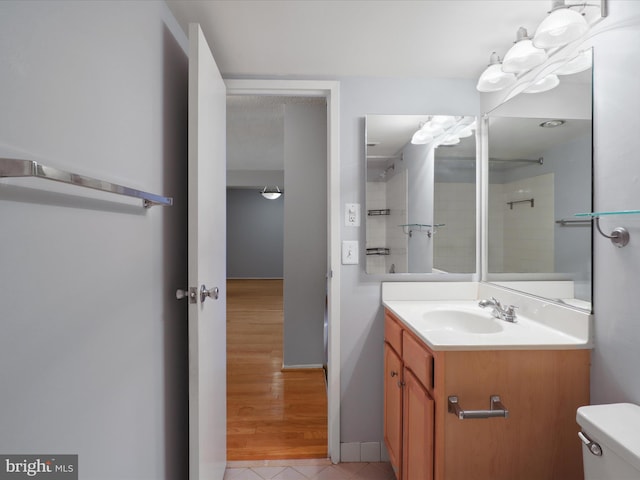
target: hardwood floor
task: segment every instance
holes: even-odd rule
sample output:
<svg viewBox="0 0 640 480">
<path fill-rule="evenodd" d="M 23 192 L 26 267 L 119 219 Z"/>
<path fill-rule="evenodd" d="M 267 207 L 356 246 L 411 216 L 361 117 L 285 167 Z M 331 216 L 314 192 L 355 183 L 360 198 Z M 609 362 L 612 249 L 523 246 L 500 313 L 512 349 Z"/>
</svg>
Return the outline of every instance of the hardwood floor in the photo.
<svg viewBox="0 0 640 480">
<path fill-rule="evenodd" d="M 327 396 L 323 369 L 282 371 L 282 339 L 283 315 L 282 280 L 227 280 L 227 457 L 229 461 L 316 458 L 327 458 Z"/>
</svg>

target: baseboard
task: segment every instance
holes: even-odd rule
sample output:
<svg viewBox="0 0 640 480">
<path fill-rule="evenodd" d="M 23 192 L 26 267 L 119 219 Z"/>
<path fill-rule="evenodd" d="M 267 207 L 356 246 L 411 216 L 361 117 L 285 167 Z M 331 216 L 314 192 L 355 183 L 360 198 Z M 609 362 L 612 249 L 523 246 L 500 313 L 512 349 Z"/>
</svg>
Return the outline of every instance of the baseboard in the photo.
<svg viewBox="0 0 640 480">
<path fill-rule="evenodd" d="M 282 364 L 282 370 L 298 370 L 319 369 L 323 369 L 323 365 L 321 364 L 313 364 L 291 365 L 286 365 Z"/>
<path fill-rule="evenodd" d="M 340 461 L 345 463 L 349 462 L 375 462 L 388 461 L 388 456 L 385 447 L 379 442 L 344 442 L 340 444 Z"/>
</svg>

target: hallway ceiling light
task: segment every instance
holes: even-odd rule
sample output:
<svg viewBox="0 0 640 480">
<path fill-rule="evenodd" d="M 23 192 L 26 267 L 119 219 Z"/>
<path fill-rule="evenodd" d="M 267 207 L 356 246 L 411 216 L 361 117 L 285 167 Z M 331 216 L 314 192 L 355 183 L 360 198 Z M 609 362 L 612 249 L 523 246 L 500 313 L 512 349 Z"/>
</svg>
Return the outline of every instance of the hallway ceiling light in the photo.
<svg viewBox="0 0 640 480">
<path fill-rule="evenodd" d="M 548 57 L 545 50 L 535 47 L 525 28 L 520 27 L 517 32 L 517 38 L 515 43 L 507 53 L 504 58 L 502 65 L 502 71 L 512 73 L 518 73 L 526 71 L 543 63 Z"/>
<path fill-rule="evenodd" d="M 527 88 L 522 92 L 527 93 L 539 93 L 547 91 L 552 89 L 558 86 L 560 82 L 558 76 L 554 74 L 550 74 L 545 77 Z"/>
<path fill-rule="evenodd" d="M 480 76 L 476 87 L 478 91 L 486 93 L 499 91 L 515 83 L 516 79 L 515 74 L 504 72 L 502 69 L 500 58 L 495 51 L 491 54 L 489 65 Z"/>
<path fill-rule="evenodd" d="M 544 19 L 535 32 L 532 44 L 539 48 L 548 49 L 563 46 L 578 38 L 587 32 L 589 27 L 584 15 L 570 8 L 586 6 L 584 3 L 577 5 L 566 5 L 564 0 L 554 0 L 549 16 Z"/>
<path fill-rule="evenodd" d="M 263 190 L 261 191 L 261 195 L 265 198 L 269 200 L 274 200 L 280 197 L 282 194 L 278 186 L 270 187 L 265 186 Z"/>
</svg>

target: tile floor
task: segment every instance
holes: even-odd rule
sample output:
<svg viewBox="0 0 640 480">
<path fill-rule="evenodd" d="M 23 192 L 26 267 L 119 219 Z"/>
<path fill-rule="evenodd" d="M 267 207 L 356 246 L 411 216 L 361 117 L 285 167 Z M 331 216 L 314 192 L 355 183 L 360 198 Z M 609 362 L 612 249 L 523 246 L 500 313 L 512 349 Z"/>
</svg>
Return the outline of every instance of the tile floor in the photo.
<svg viewBox="0 0 640 480">
<path fill-rule="evenodd" d="M 333 466 L 329 461 L 322 460 L 316 461 L 292 460 L 282 462 L 270 461 L 250 463 L 244 462 L 231 462 L 226 469 L 224 480 L 395 480 L 393 472 L 389 463 L 341 463 Z"/>
</svg>

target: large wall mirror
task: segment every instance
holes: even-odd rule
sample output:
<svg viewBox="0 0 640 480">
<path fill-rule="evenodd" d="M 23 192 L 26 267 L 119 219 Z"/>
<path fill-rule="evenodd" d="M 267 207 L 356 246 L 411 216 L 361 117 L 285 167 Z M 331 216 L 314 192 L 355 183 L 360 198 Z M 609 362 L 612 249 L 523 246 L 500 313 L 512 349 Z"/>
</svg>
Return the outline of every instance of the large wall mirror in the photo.
<svg viewBox="0 0 640 480">
<path fill-rule="evenodd" d="M 591 310 L 592 225 L 590 220 L 584 221 L 574 214 L 592 211 L 592 77 L 590 69 L 573 75 L 563 75 L 557 88 L 541 93 L 521 93 L 490 112 L 485 118 L 488 130 L 488 155 L 489 159 L 487 253 L 486 280 L 542 296 L 586 310 Z M 552 298 L 539 292 L 543 281 L 560 281 L 554 288 Z"/>
<path fill-rule="evenodd" d="M 461 273 L 468 274 L 476 272 L 476 221 L 477 203 L 476 120 L 473 116 L 425 115 L 367 115 L 366 120 L 366 198 L 364 211 L 366 220 L 366 272 L 370 274 Z"/>
</svg>

